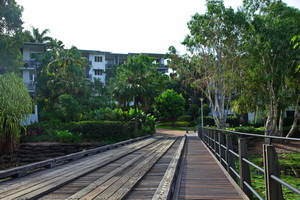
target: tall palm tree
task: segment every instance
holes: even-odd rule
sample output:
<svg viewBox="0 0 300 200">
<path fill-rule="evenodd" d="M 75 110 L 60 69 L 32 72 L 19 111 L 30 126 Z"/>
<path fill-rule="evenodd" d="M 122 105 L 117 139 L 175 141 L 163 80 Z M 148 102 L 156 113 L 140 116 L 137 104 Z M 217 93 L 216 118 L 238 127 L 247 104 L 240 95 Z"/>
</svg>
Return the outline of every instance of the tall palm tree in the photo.
<svg viewBox="0 0 300 200">
<path fill-rule="evenodd" d="M 125 64 L 121 65 L 117 70 L 117 75 L 115 79 L 112 79 L 111 83 L 113 88 L 113 92 L 116 98 L 120 103 L 124 103 L 126 106 L 126 102 L 130 102 L 133 100 L 135 112 L 135 130 L 137 130 L 137 109 L 140 102 L 144 106 L 149 98 L 154 98 L 156 92 L 162 87 L 158 85 L 163 83 L 162 82 L 158 82 L 159 78 L 158 79 L 159 75 L 156 71 L 156 67 L 153 63 L 154 59 L 146 55 L 137 55 L 139 56 L 131 57 L 129 56 Z"/>
<path fill-rule="evenodd" d="M 40 33 L 39 29 L 32 26 L 32 29 L 30 41 L 36 43 L 42 43 L 51 42 L 52 38 L 48 36 L 45 35 L 51 31 L 48 29 L 46 29 L 41 32 Z"/>
</svg>

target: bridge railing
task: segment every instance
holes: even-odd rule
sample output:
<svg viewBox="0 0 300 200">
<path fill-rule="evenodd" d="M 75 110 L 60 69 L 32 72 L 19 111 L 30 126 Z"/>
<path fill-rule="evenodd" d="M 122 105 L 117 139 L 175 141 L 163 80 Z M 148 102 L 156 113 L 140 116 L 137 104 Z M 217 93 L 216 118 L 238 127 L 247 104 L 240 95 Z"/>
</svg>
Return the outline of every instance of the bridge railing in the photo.
<svg viewBox="0 0 300 200">
<path fill-rule="evenodd" d="M 254 199 L 254 195 L 258 199 L 262 200 L 264 199 L 252 186 L 251 181 L 250 166 L 254 167 L 259 172 L 264 175 L 265 193 L 266 200 L 283 200 L 282 186 L 286 187 L 300 196 L 300 190 L 292 186 L 280 178 L 280 173 L 278 161 L 278 156 L 272 143 L 273 139 L 285 141 L 300 141 L 300 139 L 261 135 L 224 130 L 204 127 L 203 128 L 199 127 L 198 134 L 202 140 L 228 172 L 233 179 L 239 182 L 241 188 L 250 199 Z M 246 141 L 246 137 L 249 137 L 264 138 L 267 143 L 263 144 L 263 159 L 264 167 L 262 168 L 251 162 L 248 158 L 248 149 Z M 233 141 L 234 137 L 237 141 L 237 147 L 234 148 Z M 238 169 L 236 169 L 235 162 L 236 157 L 238 160 Z"/>
</svg>

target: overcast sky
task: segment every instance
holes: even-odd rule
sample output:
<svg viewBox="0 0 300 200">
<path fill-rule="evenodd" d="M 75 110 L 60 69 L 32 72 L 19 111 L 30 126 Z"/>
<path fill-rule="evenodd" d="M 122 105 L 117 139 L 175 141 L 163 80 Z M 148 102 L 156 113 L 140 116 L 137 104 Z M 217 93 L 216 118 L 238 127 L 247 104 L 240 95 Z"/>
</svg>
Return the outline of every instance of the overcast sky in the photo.
<svg viewBox="0 0 300 200">
<path fill-rule="evenodd" d="M 64 43 L 68 49 L 74 44 L 78 49 L 108 51 L 116 53 L 166 53 L 171 45 L 175 46 L 181 53 L 185 53 L 185 47 L 180 44 L 188 33 L 187 23 L 196 12 L 204 14 L 206 10 L 205 4 L 206 0 L 84 0 L 16 0 L 16 2 L 24 7 L 23 15 L 24 27 L 27 30 L 31 30 L 31 25 L 41 30 L 50 29 L 51 32 L 47 35 L 65 42 Z M 235 8 L 241 5 L 242 0 L 225 0 L 225 5 Z M 300 10 L 300 0 L 282 0 L 290 6 L 296 7 Z"/>
</svg>

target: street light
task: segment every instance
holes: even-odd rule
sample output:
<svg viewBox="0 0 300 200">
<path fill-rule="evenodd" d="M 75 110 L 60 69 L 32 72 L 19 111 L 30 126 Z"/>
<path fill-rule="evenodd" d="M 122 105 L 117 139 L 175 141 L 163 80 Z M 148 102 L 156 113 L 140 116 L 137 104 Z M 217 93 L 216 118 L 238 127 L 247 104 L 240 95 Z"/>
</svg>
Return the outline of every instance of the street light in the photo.
<svg viewBox="0 0 300 200">
<path fill-rule="evenodd" d="M 203 102 L 204 98 L 199 98 L 199 99 L 201 102 L 201 127 L 203 127 Z"/>
</svg>

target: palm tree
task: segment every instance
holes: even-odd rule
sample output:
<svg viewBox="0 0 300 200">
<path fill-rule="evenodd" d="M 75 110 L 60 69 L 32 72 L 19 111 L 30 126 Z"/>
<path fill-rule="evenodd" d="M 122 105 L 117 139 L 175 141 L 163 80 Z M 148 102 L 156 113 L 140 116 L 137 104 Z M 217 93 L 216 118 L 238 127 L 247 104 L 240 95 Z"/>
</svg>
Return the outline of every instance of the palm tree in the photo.
<svg viewBox="0 0 300 200">
<path fill-rule="evenodd" d="M 162 82 L 158 82 L 159 78 L 163 74 L 158 74 L 156 70 L 157 68 L 153 63 L 154 59 L 146 55 L 137 55 L 139 56 L 131 57 L 129 56 L 125 64 L 121 65 L 117 70 L 117 74 L 116 78 L 112 79 L 111 83 L 113 90 L 114 95 L 119 102 L 119 104 L 122 103 L 125 105 L 133 100 L 135 112 L 135 129 L 136 131 L 138 126 L 137 119 L 137 111 L 139 103 L 145 107 L 147 100 L 154 98 L 155 94 L 162 90 Z M 158 83 L 161 84 L 159 87 Z"/>
<path fill-rule="evenodd" d="M 30 41 L 36 43 L 42 43 L 51 42 L 52 40 L 52 38 L 48 36 L 45 35 L 51 31 L 48 29 L 46 29 L 41 32 L 40 32 L 38 28 L 34 28 L 32 25 L 32 31 Z"/>
</svg>

